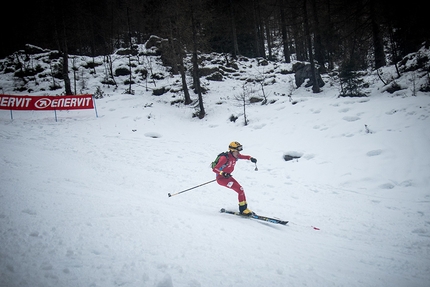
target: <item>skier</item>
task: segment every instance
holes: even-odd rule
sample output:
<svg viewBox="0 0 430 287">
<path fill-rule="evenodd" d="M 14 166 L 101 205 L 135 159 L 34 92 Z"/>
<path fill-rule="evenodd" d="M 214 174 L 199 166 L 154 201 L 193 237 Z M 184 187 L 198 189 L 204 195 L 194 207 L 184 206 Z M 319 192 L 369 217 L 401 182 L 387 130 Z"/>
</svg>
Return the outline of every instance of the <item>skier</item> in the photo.
<svg viewBox="0 0 430 287">
<path fill-rule="evenodd" d="M 242 144 L 235 142 L 231 142 L 229 146 L 229 152 L 223 153 L 219 155 L 217 159 L 219 161 L 213 166 L 213 170 L 216 174 L 216 180 L 218 184 L 234 190 L 238 194 L 239 208 L 240 213 L 244 215 L 251 215 L 254 213 L 249 209 L 247 207 L 247 203 L 246 198 L 243 187 L 233 178 L 231 173 L 234 171 L 235 164 L 238 159 L 242 159 L 251 160 L 251 162 L 256 163 L 258 160 L 248 155 L 243 155 L 239 152 L 243 150 Z"/>
</svg>

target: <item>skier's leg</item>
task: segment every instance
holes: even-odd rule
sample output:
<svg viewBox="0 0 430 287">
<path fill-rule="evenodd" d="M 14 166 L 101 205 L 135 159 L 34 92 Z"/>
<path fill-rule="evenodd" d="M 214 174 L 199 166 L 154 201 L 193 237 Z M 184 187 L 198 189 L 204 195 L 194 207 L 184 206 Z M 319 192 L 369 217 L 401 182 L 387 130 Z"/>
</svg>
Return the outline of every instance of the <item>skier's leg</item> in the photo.
<svg viewBox="0 0 430 287">
<path fill-rule="evenodd" d="M 242 213 L 247 214 L 251 214 L 252 212 L 247 208 L 247 204 L 246 197 L 243 187 L 233 178 L 221 178 L 217 179 L 217 181 L 220 185 L 225 186 L 228 188 L 232 189 L 238 194 L 239 210 Z"/>
</svg>

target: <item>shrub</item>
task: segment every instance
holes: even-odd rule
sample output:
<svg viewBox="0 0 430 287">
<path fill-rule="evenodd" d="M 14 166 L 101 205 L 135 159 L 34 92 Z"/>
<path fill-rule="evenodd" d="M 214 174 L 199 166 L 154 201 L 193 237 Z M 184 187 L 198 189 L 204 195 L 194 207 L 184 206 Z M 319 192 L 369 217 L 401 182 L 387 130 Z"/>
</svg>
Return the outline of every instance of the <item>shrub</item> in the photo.
<svg viewBox="0 0 430 287">
<path fill-rule="evenodd" d="M 116 69 L 115 72 L 115 76 L 123 76 L 130 75 L 130 70 L 128 68 L 124 67 L 120 67 Z"/>
<path fill-rule="evenodd" d="M 339 76 L 340 81 L 341 89 L 340 97 L 367 97 L 362 91 L 363 85 L 363 80 L 360 76 L 358 72 L 354 68 L 354 63 L 351 61 L 341 66 Z"/>
</svg>

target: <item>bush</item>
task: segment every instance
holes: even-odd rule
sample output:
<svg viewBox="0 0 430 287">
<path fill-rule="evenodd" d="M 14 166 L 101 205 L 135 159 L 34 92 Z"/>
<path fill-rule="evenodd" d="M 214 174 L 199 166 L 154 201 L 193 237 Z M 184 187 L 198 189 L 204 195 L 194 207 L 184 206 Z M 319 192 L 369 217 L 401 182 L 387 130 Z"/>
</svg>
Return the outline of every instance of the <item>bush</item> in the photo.
<svg viewBox="0 0 430 287">
<path fill-rule="evenodd" d="M 104 97 L 104 93 L 102 89 L 101 89 L 99 85 L 98 87 L 97 85 L 96 90 L 94 94 L 94 98 L 97 99 L 102 99 Z"/>
<path fill-rule="evenodd" d="M 102 65 L 102 63 L 92 62 L 86 62 L 83 66 L 84 68 L 89 69 L 93 69 L 97 67 Z"/>
<path fill-rule="evenodd" d="M 130 75 L 130 70 L 128 68 L 124 67 L 120 67 L 115 70 L 115 76 L 125 76 Z"/>
<path fill-rule="evenodd" d="M 153 89 L 153 93 L 151 93 L 155 96 L 160 96 L 168 92 L 169 90 L 164 87 L 163 87 L 159 89 Z"/>
<path fill-rule="evenodd" d="M 341 92 L 339 97 L 366 97 L 366 93 L 365 95 L 362 91 L 363 85 L 363 80 L 355 69 L 353 62 L 349 62 L 341 65 L 339 76 L 341 88 Z"/>
</svg>

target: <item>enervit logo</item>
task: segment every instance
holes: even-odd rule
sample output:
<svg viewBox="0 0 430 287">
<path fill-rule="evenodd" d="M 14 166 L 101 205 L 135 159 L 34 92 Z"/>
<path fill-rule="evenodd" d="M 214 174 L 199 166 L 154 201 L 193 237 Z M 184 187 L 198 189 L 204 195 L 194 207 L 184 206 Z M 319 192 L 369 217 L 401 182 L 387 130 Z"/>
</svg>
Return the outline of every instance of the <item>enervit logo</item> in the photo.
<svg viewBox="0 0 430 287">
<path fill-rule="evenodd" d="M 95 106 L 93 100 L 92 95 L 60 96 L 26 96 L 4 95 L 0 94 L 0 110 L 40 110 L 38 111 L 47 110 L 61 110 L 84 109 L 93 109 Z"/>
<path fill-rule="evenodd" d="M 43 109 L 49 107 L 51 103 L 51 100 L 47 98 L 42 98 L 38 100 L 35 103 L 35 107 L 38 109 Z"/>
</svg>

